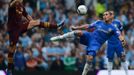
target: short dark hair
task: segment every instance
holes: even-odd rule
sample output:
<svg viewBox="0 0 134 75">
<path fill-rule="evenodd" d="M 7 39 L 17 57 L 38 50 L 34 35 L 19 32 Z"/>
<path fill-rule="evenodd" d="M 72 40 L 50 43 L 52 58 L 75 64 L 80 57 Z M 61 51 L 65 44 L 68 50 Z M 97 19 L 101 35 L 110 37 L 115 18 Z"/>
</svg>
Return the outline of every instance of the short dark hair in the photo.
<svg viewBox="0 0 134 75">
<path fill-rule="evenodd" d="M 111 14 L 110 15 L 114 14 L 114 11 L 113 10 L 109 10 L 107 11 Z"/>
</svg>

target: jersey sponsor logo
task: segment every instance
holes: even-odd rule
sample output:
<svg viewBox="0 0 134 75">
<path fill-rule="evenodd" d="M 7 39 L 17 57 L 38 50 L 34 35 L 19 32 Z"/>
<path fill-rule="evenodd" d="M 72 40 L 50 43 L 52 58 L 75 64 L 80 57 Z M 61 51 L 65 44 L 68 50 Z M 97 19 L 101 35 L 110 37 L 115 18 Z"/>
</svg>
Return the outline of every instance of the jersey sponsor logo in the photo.
<svg viewBox="0 0 134 75">
<path fill-rule="evenodd" d="M 113 30 L 110 28 L 107 30 L 106 30 L 99 28 L 98 30 L 100 31 L 108 34 L 109 33 Z"/>
</svg>

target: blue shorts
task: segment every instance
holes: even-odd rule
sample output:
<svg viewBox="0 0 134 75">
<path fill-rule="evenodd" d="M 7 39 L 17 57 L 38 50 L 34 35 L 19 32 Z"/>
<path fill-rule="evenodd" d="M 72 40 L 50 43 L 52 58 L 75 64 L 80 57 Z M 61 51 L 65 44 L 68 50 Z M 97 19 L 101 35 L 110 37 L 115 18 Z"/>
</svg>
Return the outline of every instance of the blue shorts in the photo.
<svg viewBox="0 0 134 75">
<path fill-rule="evenodd" d="M 114 53 L 116 53 L 118 57 L 121 57 L 122 55 L 123 52 L 124 54 L 124 50 L 121 44 L 122 43 L 120 43 L 116 45 L 110 44 L 108 42 L 107 49 L 107 55 L 108 59 L 113 60 L 114 56 Z"/>
<path fill-rule="evenodd" d="M 96 52 L 100 49 L 101 45 L 101 44 L 96 41 L 95 38 L 93 38 L 92 32 L 83 31 L 83 34 L 80 38 L 80 43 L 88 47 L 86 47 L 87 55 L 96 56 Z"/>
</svg>

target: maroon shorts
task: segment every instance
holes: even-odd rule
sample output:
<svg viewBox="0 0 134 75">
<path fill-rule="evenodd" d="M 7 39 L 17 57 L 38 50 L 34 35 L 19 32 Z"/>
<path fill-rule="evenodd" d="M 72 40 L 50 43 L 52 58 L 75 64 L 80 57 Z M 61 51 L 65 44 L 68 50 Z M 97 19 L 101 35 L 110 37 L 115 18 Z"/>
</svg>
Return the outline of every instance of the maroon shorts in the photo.
<svg viewBox="0 0 134 75">
<path fill-rule="evenodd" d="M 17 25 L 15 29 L 15 27 L 11 29 L 11 27 L 9 31 L 8 30 L 10 43 L 12 45 L 16 45 L 17 41 L 18 43 L 19 37 L 20 35 L 27 31 L 27 30 L 29 23 L 30 22 L 27 22 L 23 23 L 19 23 L 18 27 Z"/>
</svg>

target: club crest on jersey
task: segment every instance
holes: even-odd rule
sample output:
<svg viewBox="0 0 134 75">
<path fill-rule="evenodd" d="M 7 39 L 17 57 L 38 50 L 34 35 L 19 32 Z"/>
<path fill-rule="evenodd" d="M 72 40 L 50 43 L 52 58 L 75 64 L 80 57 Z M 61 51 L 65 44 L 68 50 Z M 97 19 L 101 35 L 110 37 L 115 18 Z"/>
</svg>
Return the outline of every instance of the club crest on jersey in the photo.
<svg viewBox="0 0 134 75">
<path fill-rule="evenodd" d="M 113 30 L 110 28 L 109 27 L 108 32 L 111 32 Z"/>
<path fill-rule="evenodd" d="M 114 24 L 115 27 L 118 28 L 117 25 L 118 24 Z"/>
</svg>

